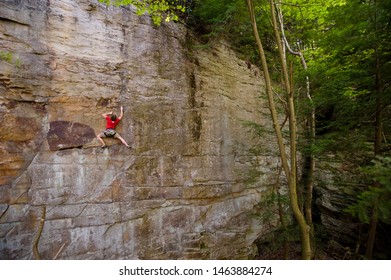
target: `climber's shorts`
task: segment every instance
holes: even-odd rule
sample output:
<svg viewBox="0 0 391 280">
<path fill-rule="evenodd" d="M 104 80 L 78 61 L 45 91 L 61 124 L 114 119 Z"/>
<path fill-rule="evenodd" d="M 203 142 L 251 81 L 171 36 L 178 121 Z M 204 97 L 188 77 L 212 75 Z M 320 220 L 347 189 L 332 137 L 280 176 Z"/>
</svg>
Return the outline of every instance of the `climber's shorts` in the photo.
<svg viewBox="0 0 391 280">
<path fill-rule="evenodd" d="M 111 129 L 106 129 L 106 130 L 100 133 L 99 134 L 98 136 L 102 138 L 119 138 L 120 136 L 115 130 Z"/>
</svg>

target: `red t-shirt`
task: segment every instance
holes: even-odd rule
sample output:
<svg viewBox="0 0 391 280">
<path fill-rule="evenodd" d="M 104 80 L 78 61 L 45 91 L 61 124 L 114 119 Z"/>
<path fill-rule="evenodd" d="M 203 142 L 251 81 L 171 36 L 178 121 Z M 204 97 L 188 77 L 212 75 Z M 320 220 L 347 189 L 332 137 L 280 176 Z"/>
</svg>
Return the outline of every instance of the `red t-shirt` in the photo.
<svg viewBox="0 0 391 280">
<path fill-rule="evenodd" d="M 120 120 L 118 117 L 115 121 L 112 121 L 110 118 L 110 116 L 106 116 L 105 119 L 106 117 L 106 129 L 115 129 Z"/>
</svg>

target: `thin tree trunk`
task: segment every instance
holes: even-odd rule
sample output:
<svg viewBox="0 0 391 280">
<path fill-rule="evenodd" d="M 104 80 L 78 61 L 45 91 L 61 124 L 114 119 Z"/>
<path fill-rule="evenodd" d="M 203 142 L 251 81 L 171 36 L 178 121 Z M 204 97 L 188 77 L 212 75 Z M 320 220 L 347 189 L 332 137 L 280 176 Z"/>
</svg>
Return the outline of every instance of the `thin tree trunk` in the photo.
<svg viewBox="0 0 391 280">
<path fill-rule="evenodd" d="M 275 10 L 274 0 L 269 0 L 274 32 L 278 46 L 284 80 L 287 96 L 288 104 L 289 122 L 290 140 L 291 162 L 290 179 L 289 190 L 291 206 L 295 217 L 299 225 L 301 236 L 302 259 L 311 259 L 311 246 L 310 229 L 306 222 L 304 215 L 299 206 L 299 202 L 297 194 L 297 120 L 295 112 L 294 99 L 294 93 L 289 80 L 289 75 L 286 62 L 283 51 L 281 37 L 279 32 Z"/>
<path fill-rule="evenodd" d="M 373 254 L 374 246 L 376 238 L 376 233 L 378 221 L 378 200 L 377 200 L 373 203 L 372 210 L 370 223 L 366 252 L 365 256 L 368 260 L 373 258 Z"/>
<path fill-rule="evenodd" d="M 381 155 L 382 135 L 382 111 L 383 109 L 381 95 L 382 97 L 381 73 L 378 49 L 376 44 L 374 51 L 375 59 L 376 63 L 375 74 L 375 91 L 376 97 L 375 116 L 375 120 L 374 127 L 375 125 L 374 138 L 374 155 L 376 156 Z M 367 259 L 373 259 L 373 254 L 374 246 L 376 238 L 376 233 L 379 216 L 379 202 L 377 198 L 372 205 L 372 213 L 367 244 L 366 255 Z M 380 188 L 381 186 L 378 181 L 373 182 L 373 187 Z M 376 11 L 374 15 L 375 27 L 377 32 L 377 16 Z M 376 0 L 372 4 L 376 6 L 377 4 Z"/>
<path fill-rule="evenodd" d="M 315 166 L 315 159 L 313 154 L 312 149 L 315 143 L 315 108 L 310 92 L 310 81 L 308 76 L 306 76 L 306 98 L 308 99 L 310 107 L 310 111 L 307 117 L 306 125 L 307 137 L 308 145 L 310 149 L 309 153 L 306 159 L 308 162 L 308 166 L 305 189 L 304 208 L 306 223 L 310 226 L 311 230 L 312 239 L 314 242 L 314 229 L 312 219 L 312 211 L 313 189 Z M 284 24 L 282 12 L 280 8 L 276 4 L 276 8 L 280 24 L 280 28 L 283 39 L 283 42 L 289 52 L 290 53 L 298 57 L 299 55 L 302 66 L 305 71 L 308 69 L 306 61 L 304 56 L 301 51 L 294 51 L 290 45 L 286 37 L 284 30 Z"/>
<path fill-rule="evenodd" d="M 273 93 L 269 71 L 267 62 L 263 46 L 258 33 L 253 6 L 253 0 L 246 0 L 248 5 L 253 33 L 255 38 L 261 61 L 266 88 L 267 98 L 268 96 L 269 109 L 271 114 L 274 130 L 276 134 L 279 151 L 283 169 L 285 174 L 289 174 L 290 170 L 284 144 L 283 142 L 283 138 L 280 126 L 278 122 L 278 117 L 276 108 L 273 97 Z M 289 184 L 291 179 L 290 176 L 286 176 Z"/>
<path fill-rule="evenodd" d="M 301 235 L 302 255 L 303 259 L 311 259 L 311 252 L 309 228 L 306 223 L 303 213 L 301 212 L 298 203 L 296 170 L 297 172 L 296 149 L 296 120 L 293 96 L 290 87 L 289 78 L 286 64 L 284 61 L 282 50 L 281 41 L 277 28 L 276 19 L 274 11 L 274 5 L 273 1 L 270 1 L 272 15 L 273 25 L 279 49 L 280 56 L 283 69 L 283 77 L 287 92 L 288 108 L 290 135 L 290 151 L 291 157 L 290 161 L 291 165 L 289 167 L 289 162 L 286 153 L 282 135 L 281 128 L 278 123 L 278 120 L 276 108 L 274 101 L 270 75 L 269 74 L 267 61 L 259 35 L 254 12 L 252 0 L 246 0 L 248 6 L 252 28 L 260 56 L 264 75 L 269 105 L 269 109 L 271 113 L 274 128 L 276 135 L 283 169 L 288 182 L 291 207 L 295 217 L 299 225 Z"/>
<path fill-rule="evenodd" d="M 275 189 L 277 195 L 278 211 L 279 216 L 282 230 L 284 235 L 283 237 L 284 255 L 284 259 L 288 260 L 289 256 L 289 249 L 287 235 L 287 228 L 284 216 L 284 212 L 283 205 L 281 201 L 280 186 L 280 181 L 279 179 L 282 171 L 282 167 L 278 167 L 277 182 L 276 180 Z"/>
<path fill-rule="evenodd" d="M 367 259 L 372 259 L 373 257 L 374 244 L 375 244 L 377 227 L 379 216 L 378 212 L 379 203 L 377 198 L 373 203 L 370 223 L 368 236 L 366 253 L 365 255 Z M 380 93 L 377 93 L 378 95 L 376 102 L 375 124 L 374 151 L 375 157 L 381 154 L 382 133 L 381 116 L 381 102 Z M 378 181 L 373 182 L 373 187 L 380 188 L 381 186 Z"/>
<path fill-rule="evenodd" d="M 315 165 L 315 161 L 314 156 L 312 150 L 311 150 L 308 156 L 308 166 L 306 186 L 306 192 L 304 209 L 307 224 L 311 226 L 311 231 L 313 231 L 312 216 L 312 202 L 313 186 Z M 308 99 L 310 106 L 310 112 L 307 118 L 307 136 L 310 149 L 313 147 L 315 140 L 315 109 L 312 98 L 310 92 L 310 81 L 308 76 L 306 76 L 306 98 Z M 294 55 L 299 57 L 304 70 L 308 69 L 306 61 L 304 56 L 301 51 L 294 51 L 291 47 L 286 37 L 284 30 L 284 24 L 282 12 L 280 8 L 276 6 L 277 12 L 280 24 L 280 28 L 283 39 L 284 44 L 289 52 Z"/>
</svg>

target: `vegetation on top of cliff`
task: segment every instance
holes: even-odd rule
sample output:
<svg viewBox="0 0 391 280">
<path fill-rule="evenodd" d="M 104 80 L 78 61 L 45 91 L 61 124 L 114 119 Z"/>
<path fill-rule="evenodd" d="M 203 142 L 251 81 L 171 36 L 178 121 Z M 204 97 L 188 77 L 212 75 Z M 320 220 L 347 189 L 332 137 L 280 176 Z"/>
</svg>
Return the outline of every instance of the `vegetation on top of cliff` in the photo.
<svg viewBox="0 0 391 280">
<path fill-rule="evenodd" d="M 185 12 L 185 8 L 186 0 L 132 0 L 100 0 L 98 1 L 108 5 L 123 6 L 128 5 L 132 5 L 136 7 L 136 14 L 141 15 L 148 13 L 151 17 L 155 25 L 160 25 L 163 20 L 167 22 L 173 20 L 175 21 L 179 19 L 178 14 Z"/>
</svg>

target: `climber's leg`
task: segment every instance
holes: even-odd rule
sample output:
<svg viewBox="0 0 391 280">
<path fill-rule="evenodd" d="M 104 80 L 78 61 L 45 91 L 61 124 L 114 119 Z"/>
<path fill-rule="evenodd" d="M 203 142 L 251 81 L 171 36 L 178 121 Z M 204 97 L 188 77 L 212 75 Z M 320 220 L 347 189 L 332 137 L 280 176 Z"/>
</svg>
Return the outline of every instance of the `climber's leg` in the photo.
<svg viewBox="0 0 391 280">
<path fill-rule="evenodd" d="M 100 133 L 96 136 L 98 140 L 102 143 L 102 148 L 106 147 L 106 145 L 103 139 L 101 138 L 106 136 L 104 134 L 102 131 L 101 133 Z"/>
<path fill-rule="evenodd" d="M 114 135 L 114 138 L 116 138 L 120 140 L 126 147 L 131 148 L 126 141 L 122 138 L 118 132 Z"/>
</svg>

